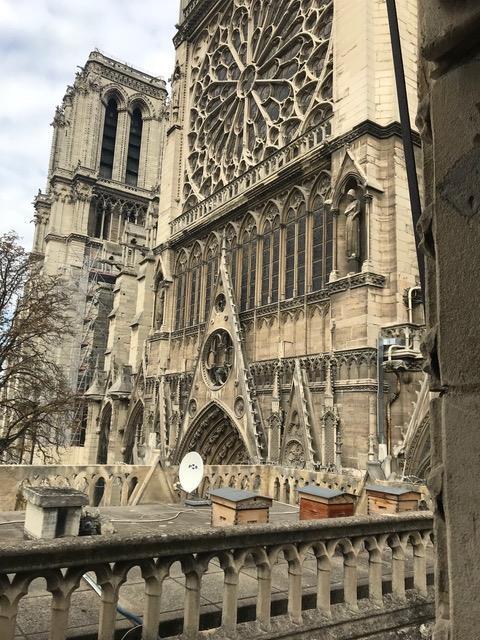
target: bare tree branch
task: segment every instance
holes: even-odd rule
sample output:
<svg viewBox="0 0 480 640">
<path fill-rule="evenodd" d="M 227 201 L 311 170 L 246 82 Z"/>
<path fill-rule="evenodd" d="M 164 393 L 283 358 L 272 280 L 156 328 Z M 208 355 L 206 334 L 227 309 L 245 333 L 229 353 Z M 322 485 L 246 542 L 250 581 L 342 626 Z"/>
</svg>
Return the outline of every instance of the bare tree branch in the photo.
<svg viewBox="0 0 480 640">
<path fill-rule="evenodd" d="M 24 250 L 14 232 L 0 235 L 0 463 L 29 462 L 23 458 L 28 449 L 33 459 L 33 447 L 45 463 L 54 461 L 60 447 L 68 443 L 68 435 L 74 425 L 78 399 L 74 390 L 70 387 L 56 358 L 56 346 L 71 335 L 69 318 L 71 310 L 69 290 L 60 273 L 51 275 L 43 273 L 41 261 Z"/>
</svg>

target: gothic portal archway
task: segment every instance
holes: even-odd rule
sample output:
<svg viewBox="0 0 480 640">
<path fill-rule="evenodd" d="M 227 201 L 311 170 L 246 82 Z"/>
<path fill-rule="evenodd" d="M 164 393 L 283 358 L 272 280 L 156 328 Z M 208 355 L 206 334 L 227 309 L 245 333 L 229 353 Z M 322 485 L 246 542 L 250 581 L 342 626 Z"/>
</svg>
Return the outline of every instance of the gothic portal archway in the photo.
<svg viewBox="0 0 480 640">
<path fill-rule="evenodd" d="M 206 465 L 216 465 L 249 464 L 250 460 L 246 446 L 241 435 L 231 419 L 219 405 L 212 403 L 206 408 L 190 426 L 177 451 L 176 459 L 177 464 L 188 451 L 198 451 Z"/>
</svg>

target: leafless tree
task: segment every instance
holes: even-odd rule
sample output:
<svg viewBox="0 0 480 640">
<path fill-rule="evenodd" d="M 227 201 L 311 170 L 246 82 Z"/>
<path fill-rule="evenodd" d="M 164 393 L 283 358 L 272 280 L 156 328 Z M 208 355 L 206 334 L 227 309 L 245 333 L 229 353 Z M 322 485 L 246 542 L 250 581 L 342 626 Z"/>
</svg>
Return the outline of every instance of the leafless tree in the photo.
<svg viewBox="0 0 480 640">
<path fill-rule="evenodd" d="M 76 394 L 68 383 L 56 358 L 56 347 L 72 333 L 69 327 L 70 298 L 68 290 L 60 274 L 48 275 L 43 273 L 41 261 L 38 257 L 25 251 L 14 231 L 0 235 L 0 463 L 31 463 L 38 455 L 43 462 L 54 462 L 60 446 L 64 445 L 75 416 Z"/>
</svg>

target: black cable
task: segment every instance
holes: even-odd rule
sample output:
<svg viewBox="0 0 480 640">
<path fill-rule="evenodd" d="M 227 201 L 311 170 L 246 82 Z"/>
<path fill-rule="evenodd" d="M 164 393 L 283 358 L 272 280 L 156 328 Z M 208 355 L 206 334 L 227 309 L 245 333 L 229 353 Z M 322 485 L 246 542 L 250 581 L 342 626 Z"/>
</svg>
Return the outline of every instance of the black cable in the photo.
<svg viewBox="0 0 480 640">
<path fill-rule="evenodd" d="M 421 205 L 412 136 L 403 62 L 396 4 L 395 0 L 386 0 L 388 18 L 392 51 L 400 119 L 408 185 L 417 256 L 419 276 L 422 293 L 425 297 L 425 273 L 424 256 L 419 246 L 420 242 L 419 231 L 417 227 L 421 214 Z"/>
</svg>

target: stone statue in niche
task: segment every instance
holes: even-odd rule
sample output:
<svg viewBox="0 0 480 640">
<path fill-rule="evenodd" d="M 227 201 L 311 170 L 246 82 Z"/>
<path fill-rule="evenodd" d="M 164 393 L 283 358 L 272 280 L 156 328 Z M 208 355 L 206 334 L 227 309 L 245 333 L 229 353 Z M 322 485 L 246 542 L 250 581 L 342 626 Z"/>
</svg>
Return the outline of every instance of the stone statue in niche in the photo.
<svg viewBox="0 0 480 640">
<path fill-rule="evenodd" d="M 170 79 L 171 85 L 171 122 L 173 123 L 177 122 L 179 117 L 180 101 L 180 86 L 181 72 L 180 67 L 177 62 L 175 67 L 173 75 Z"/>
<path fill-rule="evenodd" d="M 164 317 L 165 297 L 165 286 L 159 285 L 156 292 L 155 301 L 155 309 L 154 313 L 155 323 L 155 329 L 159 330 L 163 324 Z"/>
<path fill-rule="evenodd" d="M 361 202 L 354 189 L 349 189 L 346 194 L 347 200 L 347 205 L 345 210 L 346 222 L 346 239 L 346 255 L 348 263 L 349 272 L 354 273 L 358 272 L 360 264 L 360 235 L 361 213 L 362 207 Z"/>
</svg>

